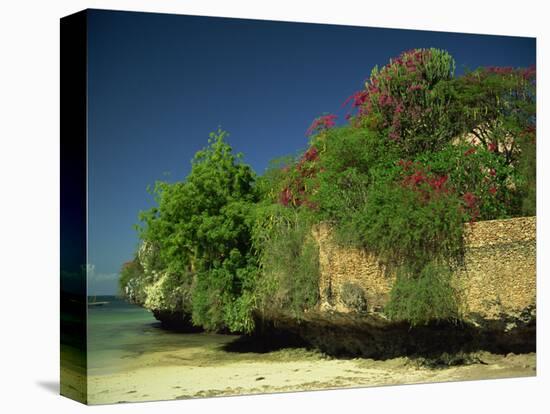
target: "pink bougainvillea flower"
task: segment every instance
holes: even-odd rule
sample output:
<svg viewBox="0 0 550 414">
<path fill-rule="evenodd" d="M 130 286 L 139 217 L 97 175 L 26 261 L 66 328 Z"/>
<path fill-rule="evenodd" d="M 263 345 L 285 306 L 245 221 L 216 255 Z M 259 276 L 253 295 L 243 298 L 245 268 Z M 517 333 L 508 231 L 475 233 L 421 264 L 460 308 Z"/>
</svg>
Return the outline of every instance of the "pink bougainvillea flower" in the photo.
<svg viewBox="0 0 550 414">
<path fill-rule="evenodd" d="M 313 161 L 317 159 L 318 157 L 318 151 L 316 147 L 312 146 L 304 153 L 304 159 L 308 161 Z"/>
<path fill-rule="evenodd" d="M 536 78 L 536 69 L 535 65 L 532 65 L 520 71 L 522 77 L 526 80 L 535 80 Z"/>
<path fill-rule="evenodd" d="M 306 132 L 306 135 L 309 136 L 315 133 L 325 130 L 329 129 L 335 126 L 335 120 L 337 116 L 332 114 L 328 114 L 319 117 L 314 120 Z"/>
<path fill-rule="evenodd" d="M 439 191 L 443 190 L 448 179 L 448 175 L 444 175 L 442 176 L 433 178 L 430 182 L 430 185 L 434 190 Z"/>
<path fill-rule="evenodd" d="M 396 106 L 395 110 L 395 114 L 396 113 L 398 114 L 403 112 L 404 110 L 404 105 L 401 103 L 400 103 Z"/>
<path fill-rule="evenodd" d="M 466 192 L 463 196 L 463 200 L 465 203 L 467 207 L 471 209 L 475 207 L 477 202 L 477 198 L 474 194 L 470 192 Z"/>
<path fill-rule="evenodd" d="M 413 84 L 407 88 L 407 91 L 414 91 L 421 90 L 425 87 L 423 85 L 417 84 Z"/>
<path fill-rule="evenodd" d="M 280 203 L 285 206 L 289 206 L 288 205 L 292 198 L 292 194 L 291 190 L 287 187 L 288 188 L 283 189 L 281 193 L 280 192 L 279 201 Z"/>
<path fill-rule="evenodd" d="M 342 105 L 343 107 L 348 105 L 351 101 L 351 104 L 352 108 L 357 108 L 363 106 L 366 102 L 369 96 L 369 91 L 363 90 L 354 93 L 346 99 Z M 375 85 L 374 87 L 378 93 L 378 90 Z"/>
</svg>

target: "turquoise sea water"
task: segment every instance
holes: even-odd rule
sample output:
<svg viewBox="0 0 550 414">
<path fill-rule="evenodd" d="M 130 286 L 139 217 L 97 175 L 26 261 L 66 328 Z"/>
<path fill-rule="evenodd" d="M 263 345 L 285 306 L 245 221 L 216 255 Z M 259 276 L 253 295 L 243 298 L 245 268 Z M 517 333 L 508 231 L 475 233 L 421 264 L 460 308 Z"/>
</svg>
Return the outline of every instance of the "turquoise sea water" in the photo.
<svg viewBox="0 0 550 414">
<path fill-rule="evenodd" d="M 148 342 L 160 342 L 156 340 L 151 341 L 151 337 L 161 337 L 162 333 L 156 325 L 156 320 L 150 312 L 142 308 L 125 302 L 115 297 L 99 297 L 92 299 L 100 302 L 109 302 L 100 306 L 88 306 L 88 362 L 89 374 L 102 374 L 116 372 L 123 369 L 125 360 L 146 351 Z"/>
<path fill-rule="evenodd" d="M 139 363 L 138 358 L 144 354 L 162 351 L 180 350 L 184 348 L 221 346 L 237 337 L 233 336 L 198 333 L 200 334 L 184 334 L 163 329 L 150 312 L 138 306 L 130 304 L 115 297 L 98 297 L 88 301 L 109 302 L 101 306 L 88 306 L 88 374 L 93 375 L 101 375 L 122 372 Z"/>
</svg>

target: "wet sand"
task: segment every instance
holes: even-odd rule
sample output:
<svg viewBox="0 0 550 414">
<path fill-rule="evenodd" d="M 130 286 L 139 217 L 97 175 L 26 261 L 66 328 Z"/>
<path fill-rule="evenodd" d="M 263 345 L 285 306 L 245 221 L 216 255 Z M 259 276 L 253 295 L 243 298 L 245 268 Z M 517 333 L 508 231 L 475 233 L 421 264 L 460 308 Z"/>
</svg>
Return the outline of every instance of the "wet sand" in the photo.
<svg viewBox="0 0 550 414">
<path fill-rule="evenodd" d="M 487 353 L 475 354 L 478 362 L 468 365 L 439 368 L 428 368 L 409 358 L 398 358 L 382 361 L 361 358 L 349 359 L 340 359 L 328 357 L 319 352 L 300 348 L 289 348 L 264 353 L 227 351 L 226 344 L 236 340 L 235 336 L 200 334 L 184 334 L 186 346 L 179 349 L 161 350 L 122 355 L 116 370 L 111 370 L 106 366 L 90 367 L 88 381 L 89 404 L 98 404 L 220 396 L 357 387 L 467 380 L 536 376 L 536 353 L 503 356 Z"/>
</svg>

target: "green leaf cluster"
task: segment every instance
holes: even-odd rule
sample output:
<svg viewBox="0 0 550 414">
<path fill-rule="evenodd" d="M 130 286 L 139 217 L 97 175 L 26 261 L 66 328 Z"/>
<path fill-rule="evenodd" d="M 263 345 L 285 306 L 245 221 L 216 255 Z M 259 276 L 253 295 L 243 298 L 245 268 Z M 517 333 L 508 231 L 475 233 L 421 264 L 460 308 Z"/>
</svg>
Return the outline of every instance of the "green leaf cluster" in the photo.
<svg viewBox="0 0 550 414">
<path fill-rule="evenodd" d="M 228 329 L 239 331 L 251 330 L 250 302 L 242 298 L 252 289 L 257 267 L 252 254 L 249 217 L 257 199 L 254 183 L 255 175 L 251 168 L 242 162 L 240 155 L 235 155 L 226 140 L 226 132 L 220 130 L 210 135 L 209 145 L 195 154 L 190 174 L 182 181 L 173 183 L 158 182 L 152 191 L 158 205 L 141 214 L 140 239 L 154 254 L 143 254 L 143 259 L 152 262 L 146 271 L 149 281 L 146 298 L 143 302 L 146 307 L 190 312 L 194 323 L 210 330 Z"/>
</svg>

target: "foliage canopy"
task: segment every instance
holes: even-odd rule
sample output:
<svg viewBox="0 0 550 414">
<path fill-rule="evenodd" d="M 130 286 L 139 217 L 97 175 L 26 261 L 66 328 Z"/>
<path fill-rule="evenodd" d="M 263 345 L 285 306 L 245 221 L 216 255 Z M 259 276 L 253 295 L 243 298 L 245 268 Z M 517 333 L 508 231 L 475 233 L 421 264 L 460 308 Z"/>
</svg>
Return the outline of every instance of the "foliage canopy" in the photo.
<svg viewBox="0 0 550 414">
<path fill-rule="evenodd" d="M 319 251 L 311 235 L 315 226 L 322 222 L 332 226 L 337 243 L 367 249 L 377 254 L 389 270 L 398 276 L 385 312 L 393 320 L 405 320 L 414 325 L 437 320 L 457 320 L 459 314 L 450 275 L 463 259 L 463 223 L 536 214 L 535 69 L 481 68 L 455 78 L 455 60 L 445 51 L 431 48 L 406 51 L 381 68 L 375 67 L 363 88 L 348 99 L 351 108 L 347 124 L 336 126 L 336 116 L 327 113 L 314 120 L 307 132 L 310 141 L 301 156 L 277 159 L 260 178 L 230 148 L 223 130 L 210 134 L 209 145 L 194 156 L 190 174 L 181 183 L 158 182 L 152 190 L 157 206 L 141 214 L 139 232 L 142 245 L 134 260 L 123 266 L 120 279 L 122 292 L 130 299 L 149 307 L 190 312 L 194 323 L 207 329 L 251 332 L 254 328 L 254 312 L 290 312 L 297 318 L 317 305 L 319 298 Z M 357 290 L 348 286 L 346 292 L 349 302 L 366 312 L 367 304 Z"/>
</svg>

